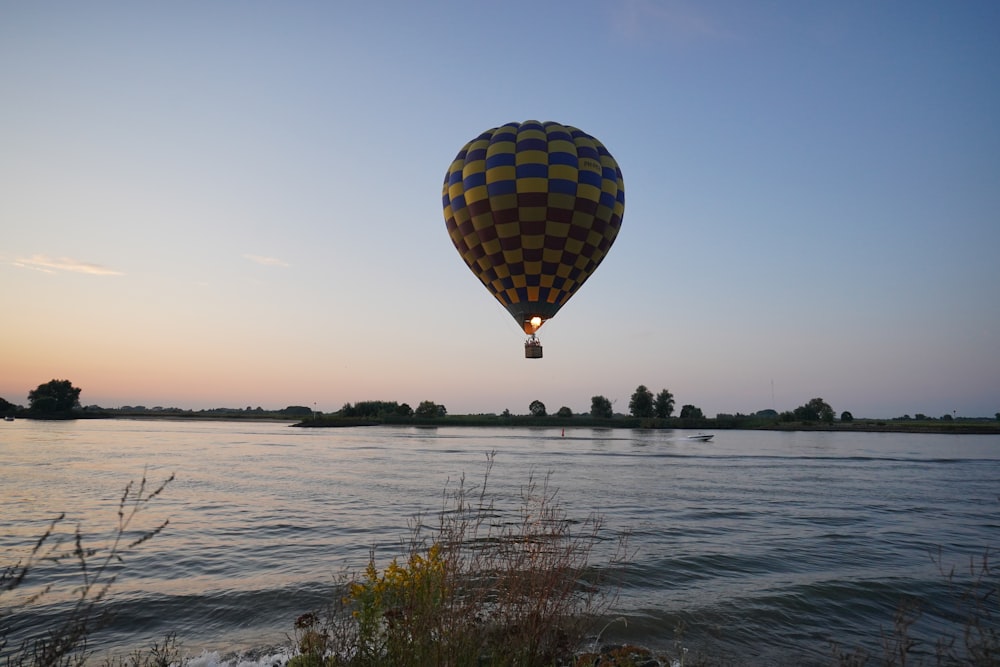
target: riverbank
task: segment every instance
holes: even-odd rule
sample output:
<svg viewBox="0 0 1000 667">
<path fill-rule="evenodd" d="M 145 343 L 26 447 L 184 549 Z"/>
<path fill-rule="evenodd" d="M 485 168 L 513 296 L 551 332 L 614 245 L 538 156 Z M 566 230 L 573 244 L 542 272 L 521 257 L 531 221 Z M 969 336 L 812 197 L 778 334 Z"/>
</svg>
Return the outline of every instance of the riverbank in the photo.
<svg viewBox="0 0 1000 667">
<path fill-rule="evenodd" d="M 849 421 L 836 420 L 832 422 L 783 421 L 778 418 L 732 416 L 694 419 L 686 418 L 647 419 L 618 415 L 609 419 L 594 418 L 588 415 L 576 415 L 572 417 L 480 414 L 474 415 L 449 415 L 435 418 L 389 415 L 371 418 L 316 414 L 307 418 L 274 412 L 208 411 L 145 411 L 141 412 L 85 410 L 51 419 L 65 420 L 80 419 L 140 419 L 186 421 L 287 422 L 290 426 L 302 428 L 346 428 L 372 426 L 461 427 L 560 428 L 678 430 L 710 431 L 743 430 L 913 433 L 942 434 L 1000 434 L 1000 421 L 983 418 L 930 419 L 926 420 L 902 419 L 856 419 Z M 38 419 L 22 414 L 17 419 Z"/>
<path fill-rule="evenodd" d="M 963 434 L 1000 434 L 1000 421 L 964 419 L 954 420 L 889 420 L 859 419 L 848 422 L 785 422 L 773 419 L 740 418 L 692 419 L 671 418 L 663 419 L 644 419 L 629 417 L 615 417 L 611 419 L 598 419 L 586 416 L 564 418 L 552 416 L 540 417 L 522 416 L 470 415 L 452 415 L 430 419 L 392 416 L 376 419 L 347 418 L 331 415 L 320 416 L 293 424 L 302 428 L 328 428 L 385 425 L 403 425 L 423 427 L 437 427 L 460 426 L 464 427 L 559 428 L 682 430 L 710 431 L 733 430 L 810 431 Z"/>
</svg>

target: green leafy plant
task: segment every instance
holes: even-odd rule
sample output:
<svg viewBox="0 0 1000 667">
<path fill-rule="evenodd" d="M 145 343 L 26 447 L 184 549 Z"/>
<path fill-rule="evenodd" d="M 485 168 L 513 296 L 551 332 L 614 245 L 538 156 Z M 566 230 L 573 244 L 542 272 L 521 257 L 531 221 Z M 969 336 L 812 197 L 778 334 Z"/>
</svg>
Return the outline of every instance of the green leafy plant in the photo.
<svg viewBox="0 0 1000 667">
<path fill-rule="evenodd" d="M 359 652 L 365 653 L 365 659 L 378 660 L 381 656 L 396 655 L 412 646 L 421 647 L 420 641 L 423 636 L 438 638 L 444 636 L 443 622 L 449 590 L 446 572 L 448 565 L 443 556 L 440 544 L 436 543 L 427 548 L 426 554 L 411 552 L 404 567 L 395 558 L 381 573 L 376 568 L 373 555 L 361 581 L 351 584 L 345 603 L 353 609 L 352 616 L 358 622 Z"/>
</svg>

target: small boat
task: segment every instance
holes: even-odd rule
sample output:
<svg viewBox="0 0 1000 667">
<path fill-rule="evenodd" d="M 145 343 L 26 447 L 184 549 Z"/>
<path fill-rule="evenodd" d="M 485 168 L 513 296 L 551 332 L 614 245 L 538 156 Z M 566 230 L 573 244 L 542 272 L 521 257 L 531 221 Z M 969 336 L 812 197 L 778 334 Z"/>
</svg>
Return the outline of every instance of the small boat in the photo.
<svg viewBox="0 0 1000 667">
<path fill-rule="evenodd" d="M 702 442 L 707 442 L 711 441 L 714 436 L 713 434 L 699 434 L 687 436 L 687 439 L 690 440 Z"/>
<path fill-rule="evenodd" d="M 15 421 L 15 419 L 13 416 L 9 416 L 9 415 L 4 417 L 4 421 L 11 422 Z"/>
</svg>

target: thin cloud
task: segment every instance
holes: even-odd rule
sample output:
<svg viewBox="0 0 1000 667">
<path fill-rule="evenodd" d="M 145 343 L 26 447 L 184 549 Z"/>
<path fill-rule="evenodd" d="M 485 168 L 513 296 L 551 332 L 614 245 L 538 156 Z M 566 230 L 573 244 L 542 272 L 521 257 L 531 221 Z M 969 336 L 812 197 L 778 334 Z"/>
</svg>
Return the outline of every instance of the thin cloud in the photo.
<svg viewBox="0 0 1000 667">
<path fill-rule="evenodd" d="M 48 273 L 63 272 L 80 273 L 92 275 L 119 276 L 125 273 L 97 264 L 66 257 L 53 258 L 45 255 L 36 254 L 28 258 L 18 258 L 13 262 L 14 266 L 32 269 Z"/>
<path fill-rule="evenodd" d="M 288 264 L 282 260 L 275 258 L 250 254 L 244 254 L 243 257 L 249 260 L 265 266 L 288 267 Z"/>
</svg>

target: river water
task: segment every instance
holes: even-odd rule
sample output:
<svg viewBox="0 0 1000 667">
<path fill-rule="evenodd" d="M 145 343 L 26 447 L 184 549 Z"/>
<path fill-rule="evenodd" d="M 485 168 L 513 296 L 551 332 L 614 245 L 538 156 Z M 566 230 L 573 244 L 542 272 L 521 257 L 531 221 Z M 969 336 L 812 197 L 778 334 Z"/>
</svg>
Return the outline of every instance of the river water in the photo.
<svg viewBox="0 0 1000 667">
<path fill-rule="evenodd" d="M 600 514 L 606 538 L 630 531 L 631 563 L 613 572 L 618 596 L 601 640 L 637 642 L 655 649 L 687 648 L 745 665 L 833 664 L 831 643 L 881 656 L 881 641 L 903 599 L 922 599 L 925 611 L 909 632 L 926 649 L 942 634 L 961 632 L 955 593 L 941 569 L 957 568 L 954 584 L 963 585 L 971 562 L 1000 543 L 1000 436 L 865 433 L 718 431 L 710 444 L 688 440 L 686 431 L 568 428 L 369 427 L 341 429 L 297 429 L 285 423 L 237 421 L 100 420 L 45 422 L 19 420 L 0 424 L 0 566 L 24 558 L 54 517 L 67 513 L 56 532 L 69 533 L 79 524 L 86 546 L 103 547 L 118 522 L 117 510 L 126 483 L 146 476 L 152 486 L 175 474 L 176 478 L 136 519 L 134 527 L 149 528 L 168 518 L 164 531 L 129 554 L 108 599 L 114 622 L 91 637 L 96 659 L 119 655 L 174 633 L 194 666 L 272 665 L 280 658 L 296 617 L 332 598 L 337 574 L 364 566 L 373 547 L 381 564 L 398 553 L 413 515 L 440 511 L 445 488 L 481 483 L 488 452 L 496 453 L 488 487 L 501 503 L 516 497 L 529 478 L 547 475 L 570 519 Z M 42 627 L 66 608 L 58 588 L 40 602 L 20 608 L 13 593 L 0 598 L 12 638 Z M 80 581 L 72 562 L 56 572 L 40 568 L 47 580 L 71 587 Z M 591 559 L 597 566 L 606 555 L 600 544 Z M 17 594 L 31 593 L 38 580 L 28 580 Z"/>
</svg>

